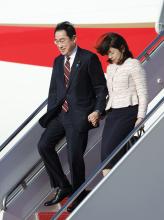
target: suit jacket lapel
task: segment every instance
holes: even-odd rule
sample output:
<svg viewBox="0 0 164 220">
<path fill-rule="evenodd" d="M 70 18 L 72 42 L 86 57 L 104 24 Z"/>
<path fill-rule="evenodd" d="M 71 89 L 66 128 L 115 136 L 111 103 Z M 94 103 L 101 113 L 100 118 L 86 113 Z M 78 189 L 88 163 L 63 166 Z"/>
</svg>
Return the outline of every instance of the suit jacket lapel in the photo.
<svg viewBox="0 0 164 220">
<path fill-rule="evenodd" d="M 69 80 L 68 86 L 67 89 L 68 90 L 73 81 L 75 77 L 78 73 L 78 71 L 80 64 L 80 58 L 79 60 L 80 54 L 80 49 L 78 46 L 77 51 L 77 52 L 72 66 L 70 75 Z"/>
<path fill-rule="evenodd" d="M 65 83 L 64 70 L 64 56 L 62 56 L 60 60 L 59 67 L 59 75 L 61 83 L 63 86 L 63 91 L 66 90 Z"/>
</svg>

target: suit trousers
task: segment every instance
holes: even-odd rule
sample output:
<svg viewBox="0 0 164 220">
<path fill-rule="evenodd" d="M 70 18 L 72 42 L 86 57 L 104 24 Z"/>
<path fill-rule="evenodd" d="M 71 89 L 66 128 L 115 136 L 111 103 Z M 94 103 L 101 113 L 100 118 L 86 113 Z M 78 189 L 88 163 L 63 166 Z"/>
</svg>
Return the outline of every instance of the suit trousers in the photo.
<svg viewBox="0 0 164 220">
<path fill-rule="evenodd" d="M 101 155 L 101 160 L 104 161 L 115 149 L 126 137 L 133 129 L 135 125 L 135 123 L 137 119 L 138 109 L 138 105 L 134 105 L 136 106 L 130 106 L 122 108 L 114 109 L 110 109 L 108 112 L 104 127 L 102 136 Z M 106 168 L 107 168 L 111 169 L 117 162 L 126 152 L 126 147 L 124 147 L 111 161 L 107 166 Z"/>
<path fill-rule="evenodd" d="M 50 122 L 45 130 L 42 135 L 38 144 L 38 150 L 43 160 L 45 167 L 50 178 L 50 182 L 52 187 L 58 187 L 62 188 L 69 187 L 70 184 L 66 176 L 63 171 L 61 163 L 58 155 L 55 149 L 55 147 L 62 138 L 66 135 L 67 146 L 67 150 L 69 165 L 70 166 L 71 180 L 73 191 L 75 191 L 85 180 L 85 166 L 83 156 L 87 145 L 88 137 L 88 132 L 78 132 L 78 130 L 73 127 L 70 116 L 69 112 L 62 111 L 59 115 Z"/>
</svg>

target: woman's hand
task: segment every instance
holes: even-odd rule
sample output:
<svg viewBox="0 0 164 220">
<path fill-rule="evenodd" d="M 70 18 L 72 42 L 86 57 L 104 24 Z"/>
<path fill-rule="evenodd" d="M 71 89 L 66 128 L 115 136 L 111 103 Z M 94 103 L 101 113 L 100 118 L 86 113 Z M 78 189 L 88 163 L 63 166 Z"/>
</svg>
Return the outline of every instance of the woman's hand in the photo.
<svg viewBox="0 0 164 220">
<path fill-rule="evenodd" d="M 139 123 L 140 125 L 140 122 L 144 119 L 142 118 L 137 118 L 136 122 L 135 123 L 135 128 Z"/>
<path fill-rule="evenodd" d="M 92 123 L 93 126 L 96 127 L 97 127 L 98 124 L 100 119 L 100 114 L 97 112 L 96 111 L 92 112 L 89 116 L 88 114 L 88 120 L 91 124 Z"/>
</svg>

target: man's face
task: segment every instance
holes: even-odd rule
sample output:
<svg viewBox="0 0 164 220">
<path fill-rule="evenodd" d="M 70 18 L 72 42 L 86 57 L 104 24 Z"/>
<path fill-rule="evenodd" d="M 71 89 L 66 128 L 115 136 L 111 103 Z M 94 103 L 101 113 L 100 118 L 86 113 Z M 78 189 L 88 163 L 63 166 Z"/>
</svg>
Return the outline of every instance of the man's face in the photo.
<svg viewBox="0 0 164 220">
<path fill-rule="evenodd" d="M 58 30 L 55 34 L 55 37 L 54 42 L 57 46 L 57 47 L 62 55 L 68 56 L 71 55 L 72 52 L 76 45 L 76 36 L 72 36 L 74 37 L 71 39 L 67 36 L 67 34 L 65 30 L 61 30 L 59 32 Z"/>
</svg>

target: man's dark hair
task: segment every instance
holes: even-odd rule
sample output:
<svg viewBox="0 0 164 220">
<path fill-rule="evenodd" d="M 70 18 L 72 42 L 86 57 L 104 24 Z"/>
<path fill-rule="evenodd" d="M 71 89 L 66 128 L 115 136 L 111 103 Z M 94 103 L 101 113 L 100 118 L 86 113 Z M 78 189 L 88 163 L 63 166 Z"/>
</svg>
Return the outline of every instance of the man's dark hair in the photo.
<svg viewBox="0 0 164 220">
<path fill-rule="evenodd" d="M 71 40 L 72 38 L 72 37 L 76 35 L 76 31 L 72 23 L 71 23 L 67 21 L 59 23 L 58 23 L 55 29 L 54 34 L 58 31 L 65 30 L 67 34 L 67 35 Z"/>
</svg>

